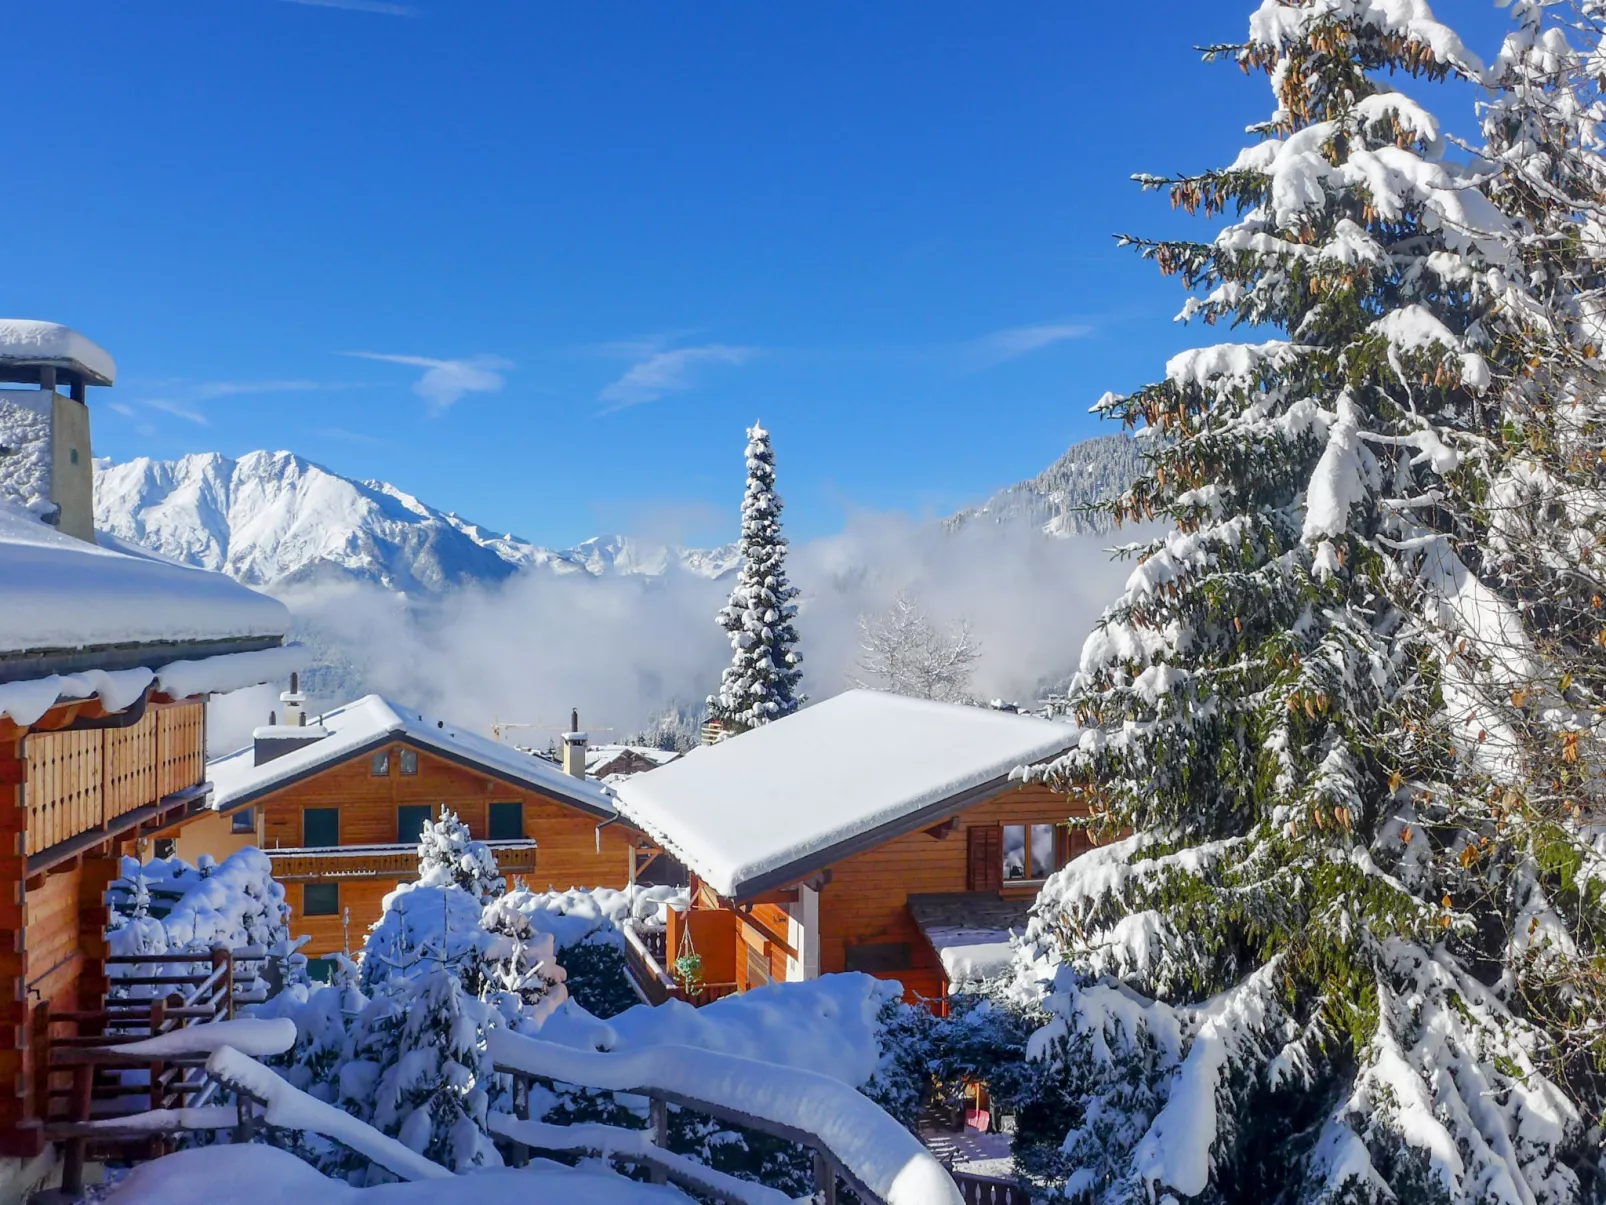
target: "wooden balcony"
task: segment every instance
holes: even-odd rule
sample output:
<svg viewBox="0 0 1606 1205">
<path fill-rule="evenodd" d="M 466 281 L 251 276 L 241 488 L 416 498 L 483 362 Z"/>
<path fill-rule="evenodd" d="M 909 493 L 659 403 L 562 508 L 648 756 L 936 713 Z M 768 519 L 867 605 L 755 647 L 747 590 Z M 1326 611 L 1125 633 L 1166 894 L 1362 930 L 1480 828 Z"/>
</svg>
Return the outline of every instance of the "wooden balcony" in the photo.
<svg viewBox="0 0 1606 1205">
<path fill-rule="evenodd" d="M 193 701 L 170 704 L 151 704 L 137 723 L 125 728 L 29 733 L 26 742 L 26 850 L 31 874 L 87 846 L 145 824 L 166 822 L 171 812 L 197 807 L 204 798 L 205 760 L 204 702 Z"/>
<path fill-rule="evenodd" d="M 380 844 L 266 849 L 272 865 L 274 878 L 282 882 L 375 878 L 406 880 L 416 877 L 418 868 L 418 846 L 414 843 Z M 532 839 L 485 841 L 494 853 L 500 872 L 505 875 L 532 873 L 536 869 L 537 843 Z"/>
</svg>

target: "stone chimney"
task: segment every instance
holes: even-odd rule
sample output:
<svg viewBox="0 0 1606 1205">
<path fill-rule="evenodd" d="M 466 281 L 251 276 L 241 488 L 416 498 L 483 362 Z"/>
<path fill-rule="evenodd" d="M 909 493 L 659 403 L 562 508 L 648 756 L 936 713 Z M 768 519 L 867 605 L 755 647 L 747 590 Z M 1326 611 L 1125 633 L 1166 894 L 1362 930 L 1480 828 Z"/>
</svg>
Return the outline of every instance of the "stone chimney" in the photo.
<svg viewBox="0 0 1606 1205">
<path fill-rule="evenodd" d="M 571 730 L 563 734 L 563 768 L 565 772 L 578 778 L 584 778 L 586 774 L 586 759 L 588 747 L 588 733 L 579 730 L 578 710 L 571 710 Z"/>
<path fill-rule="evenodd" d="M 253 731 L 254 765 L 261 765 L 328 736 L 328 731 L 321 725 L 308 723 L 305 707 L 306 697 L 299 689 L 299 673 L 292 672 L 289 690 L 281 693 L 280 700 L 284 707 L 284 722 L 279 724 L 277 712 L 270 712 L 268 724 Z"/>
<path fill-rule="evenodd" d="M 0 382 L 38 385 L 38 389 L 0 389 L 0 493 L 66 534 L 94 544 L 93 465 L 86 394 L 88 385 L 110 386 L 115 378 L 115 365 L 109 354 L 85 337 L 59 324 L 22 319 L 0 319 Z"/>
</svg>

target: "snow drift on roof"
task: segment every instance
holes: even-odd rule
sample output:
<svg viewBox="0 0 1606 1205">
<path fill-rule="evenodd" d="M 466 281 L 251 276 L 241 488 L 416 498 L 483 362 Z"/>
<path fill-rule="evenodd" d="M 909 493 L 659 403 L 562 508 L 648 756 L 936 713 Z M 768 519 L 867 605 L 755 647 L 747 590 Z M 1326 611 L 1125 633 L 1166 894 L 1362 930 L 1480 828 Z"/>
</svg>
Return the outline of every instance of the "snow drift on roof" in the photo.
<svg viewBox="0 0 1606 1205">
<path fill-rule="evenodd" d="M 374 693 L 310 720 L 331 734 L 257 767 L 252 745 L 208 763 L 208 777 L 214 784 L 212 807 L 223 809 L 336 762 L 369 745 L 382 742 L 388 737 L 401 737 L 450 757 L 470 762 L 515 783 L 557 797 L 605 817 L 615 814 L 611 793 L 602 785 L 567 774 L 549 762 L 509 746 L 421 715 Z"/>
<path fill-rule="evenodd" d="M 677 761 L 618 784 L 619 810 L 663 843 L 720 894 L 734 896 L 756 880 L 815 859 L 852 838 L 910 818 L 961 793 L 1003 777 L 1016 767 L 1054 756 L 1074 744 L 1078 731 L 1066 724 L 981 708 L 911 699 L 875 691 L 855 689 L 715 745 L 696 749 Z"/>
<path fill-rule="evenodd" d="M 279 601 L 248 589 L 219 574 L 124 555 L 66 536 L 19 508 L 0 499 L 0 656 L 12 652 L 79 649 L 114 644 L 157 644 L 284 636 L 290 629 L 290 614 Z"/>
<path fill-rule="evenodd" d="M 41 364 L 80 370 L 98 379 L 97 383 L 109 385 L 115 381 L 116 367 L 112 358 L 104 349 L 76 331 L 57 323 L 22 319 L 0 319 L 0 363 Z"/>
</svg>

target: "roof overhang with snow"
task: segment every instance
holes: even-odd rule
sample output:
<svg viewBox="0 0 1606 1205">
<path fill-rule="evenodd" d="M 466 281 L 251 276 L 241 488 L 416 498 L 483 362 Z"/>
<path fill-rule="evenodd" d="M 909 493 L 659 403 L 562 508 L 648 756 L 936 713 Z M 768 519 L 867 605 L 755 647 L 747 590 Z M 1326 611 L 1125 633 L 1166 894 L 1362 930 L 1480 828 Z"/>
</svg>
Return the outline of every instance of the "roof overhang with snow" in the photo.
<svg viewBox="0 0 1606 1205">
<path fill-rule="evenodd" d="M 88 385 L 111 386 L 116 376 L 115 362 L 104 349 L 76 331 L 57 323 L 24 319 L 0 319 L 0 381 L 40 383 L 44 369 L 52 369 L 59 378 Z"/>
<path fill-rule="evenodd" d="M 726 899 L 744 900 L 793 883 L 842 859 L 939 822 L 1011 788 L 1014 769 L 1053 758 L 1074 745 L 1080 733 L 1071 725 L 982 708 L 918 700 L 858 689 L 841 694 L 783 719 L 690 753 L 672 763 L 618 784 L 618 809 Z"/>
<path fill-rule="evenodd" d="M 345 762 L 401 743 L 519 789 L 536 792 L 605 821 L 620 820 L 609 789 L 593 781 L 580 779 L 535 756 L 422 715 L 376 695 L 370 695 L 310 720 L 330 734 L 255 766 L 253 745 L 208 762 L 208 776 L 214 784 L 213 808 L 230 812 Z"/>
<path fill-rule="evenodd" d="M 220 575 L 158 559 L 126 555 L 69 537 L 10 503 L 0 500 L 0 717 L 27 727 L 59 702 L 99 699 L 107 711 L 122 710 L 153 687 L 175 697 L 235 689 L 284 676 L 304 660 L 300 649 L 282 647 L 292 621 L 283 604 Z"/>
</svg>

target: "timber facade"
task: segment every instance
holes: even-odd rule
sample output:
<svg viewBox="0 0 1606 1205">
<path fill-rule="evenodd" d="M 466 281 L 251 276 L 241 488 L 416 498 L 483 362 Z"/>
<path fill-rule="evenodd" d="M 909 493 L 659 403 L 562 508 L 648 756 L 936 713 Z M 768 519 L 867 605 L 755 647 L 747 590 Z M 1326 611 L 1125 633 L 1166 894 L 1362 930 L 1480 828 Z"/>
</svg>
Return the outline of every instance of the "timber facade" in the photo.
<svg viewBox="0 0 1606 1205">
<path fill-rule="evenodd" d="M 463 820 L 473 838 L 489 843 L 504 877 L 533 890 L 627 886 L 638 834 L 614 815 L 604 789 L 506 747 L 430 724 L 427 733 L 380 728 L 370 736 L 360 725 L 407 713 L 373 695 L 289 732 L 333 734 L 309 737 L 283 752 L 286 728 L 259 729 L 257 765 L 249 748 L 212 764 L 221 789 L 216 820 L 187 834 L 176 851 L 189 862 L 199 853 L 222 854 L 208 843 L 251 839 L 267 854 L 292 910 L 291 933 L 311 938 L 303 950 L 312 958 L 360 949 L 369 927 L 381 917 L 383 898 L 401 883 L 417 879 L 417 842 L 423 825 L 450 811 Z"/>
<path fill-rule="evenodd" d="M 205 801 L 205 705 L 202 699 L 174 700 L 158 695 L 118 716 L 108 717 L 97 701 L 56 706 L 28 728 L 0 718 L 0 831 L 6 839 L 0 859 L 0 922 L 10 938 L 0 953 L 0 1140 L 0 1155 L 30 1158 L 45 1150 L 53 1087 L 49 1056 L 51 1040 L 72 1033 L 76 1014 L 102 1009 L 107 991 L 107 892 L 125 855 L 137 855 L 149 840 L 173 833 L 200 813 Z"/>
<path fill-rule="evenodd" d="M 861 971 L 902 984 L 907 999 L 940 1004 L 953 987 L 928 930 L 921 925 L 923 900 L 940 897 L 952 916 L 993 916 L 1015 904 L 1020 926 L 1047 875 L 1091 846 L 1082 832 L 1067 826 L 1067 818 L 1088 815 L 1086 805 L 1039 785 L 1008 784 L 986 798 L 914 831 L 900 833 L 806 874 L 796 882 L 744 898 L 726 899 L 694 876 L 691 910 L 671 915 L 665 955 L 672 963 L 690 930 L 689 948 L 701 957 L 705 994 L 711 998 L 777 981 L 808 979 L 828 972 Z M 1031 844 L 1035 835 L 1038 847 L 1035 866 Z"/>
</svg>

